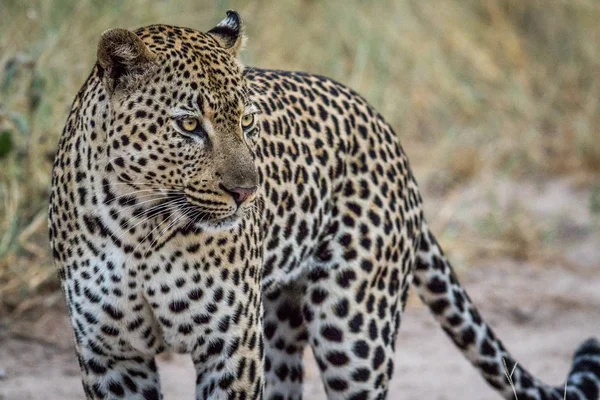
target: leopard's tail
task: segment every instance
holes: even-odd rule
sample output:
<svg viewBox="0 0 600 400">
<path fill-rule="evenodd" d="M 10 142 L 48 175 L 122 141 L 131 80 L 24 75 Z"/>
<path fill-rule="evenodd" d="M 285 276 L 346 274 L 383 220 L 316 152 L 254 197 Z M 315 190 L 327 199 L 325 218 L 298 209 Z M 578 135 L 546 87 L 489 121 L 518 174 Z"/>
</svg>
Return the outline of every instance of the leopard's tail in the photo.
<svg viewBox="0 0 600 400">
<path fill-rule="evenodd" d="M 512 371 L 516 362 L 490 328 L 481 318 L 475 306 L 458 280 L 450 264 L 427 225 L 424 222 L 414 273 L 414 284 L 421 299 L 430 309 L 444 330 L 491 386 L 497 389 L 505 399 L 515 400 L 515 392 L 519 400 L 598 400 L 600 390 L 600 341 L 592 338 L 582 343 L 575 353 L 571 369 L 566 382 L 566 398 L 564 386 L 552 387 L 545 384 L 533 376 L 518 364 L 511 377 L 512 386 L 505 374 L 505 370 Z"/>
</svg>

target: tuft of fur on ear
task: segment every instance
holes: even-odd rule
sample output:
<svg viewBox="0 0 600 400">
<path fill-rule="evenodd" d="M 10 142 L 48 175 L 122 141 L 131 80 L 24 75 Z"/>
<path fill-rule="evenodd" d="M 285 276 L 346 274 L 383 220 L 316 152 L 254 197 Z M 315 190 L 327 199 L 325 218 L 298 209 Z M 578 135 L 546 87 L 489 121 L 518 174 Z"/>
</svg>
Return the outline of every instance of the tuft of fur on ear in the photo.
<svg viewBox="0 0 600 400">
<path fill-rule="evenodd" d="M 126 90 L 133 87 L 138 84 L 153 71 L 154 62 L 156 56 L 143 42 L 134 32 L 124 29 L 116 28 L 105 31 L 101 36 L 98 46 L 97 53 L 98 63 L 102 79 L 106 87 L 110 93 L 120 90 Z"/>
<path fill-rule="evenodd" d="M 213 37 L 220 45 L 222 47 L 232 53 L 233 55 L 237 56 L 242 48 L 244 47 L 246 39 L 243 30 L 243 24 L 240 16 L 235 10 L 228 10 L 226 18 L 209 31 L 207 33 Z"/>
</svg>

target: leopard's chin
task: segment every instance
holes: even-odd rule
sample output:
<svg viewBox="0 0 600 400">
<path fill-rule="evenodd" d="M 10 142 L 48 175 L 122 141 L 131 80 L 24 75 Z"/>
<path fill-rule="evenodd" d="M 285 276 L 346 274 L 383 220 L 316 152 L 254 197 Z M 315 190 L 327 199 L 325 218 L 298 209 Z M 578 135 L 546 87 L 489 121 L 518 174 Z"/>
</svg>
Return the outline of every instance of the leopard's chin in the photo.
<svg viewBox="0 0 600 400">
<path fill-rule="evenodd" d="M 243 213 L 236 212 L 228 216 L 220 218 L 208 219 L 199 221 L 194 223 L 194 226 L 197 232 L 201 232 L 212 233 L 232 230 L 238 227 L 243 218 Z"/>
</svg>

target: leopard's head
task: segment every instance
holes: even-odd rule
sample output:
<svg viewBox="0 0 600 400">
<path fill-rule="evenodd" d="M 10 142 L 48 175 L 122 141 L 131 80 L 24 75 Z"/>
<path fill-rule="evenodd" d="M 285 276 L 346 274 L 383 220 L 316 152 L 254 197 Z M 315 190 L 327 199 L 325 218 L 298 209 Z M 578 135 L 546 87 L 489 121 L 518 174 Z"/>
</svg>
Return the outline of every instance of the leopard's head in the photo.
<svg viewBox="0 0 600 400">
<path fill-rule="evenodd" d="M 191 29 L 162 25 L 153 25 L 136 30 L 112 29 L 103 34 L 98 45 L 97 73 L 106 97 L 106 139 L 107 173 L 115 182 L 113 186 L 120 196 L 133 196 L 127 200 L 163 211 L 178 208 L 181 214 L 196 223 L 224 225 L 235 220 L 251 207 L 257 192 L 258 178 L 254 149 L 260 128 L 257 122 L 258 109 L 251 99 L 250 90 L 243 76 L 243 67 L 237 57 L 244 40 L 241 18 L 235 11 L 228 11 L 227 17 L 206 34 Z"/>
</svg>

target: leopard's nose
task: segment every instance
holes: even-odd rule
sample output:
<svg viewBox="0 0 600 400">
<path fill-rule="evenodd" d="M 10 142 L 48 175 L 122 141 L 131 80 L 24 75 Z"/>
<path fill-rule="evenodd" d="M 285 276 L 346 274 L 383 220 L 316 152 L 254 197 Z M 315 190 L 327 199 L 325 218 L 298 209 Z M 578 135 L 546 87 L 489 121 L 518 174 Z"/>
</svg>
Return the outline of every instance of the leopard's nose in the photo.
<svg viewBox="0 0 600 400">
<path fill-rule="evenodd" d="M 223 190 L 231 195 L 238 206 L 242 204 L 250 197 L 256 192 L 257 188 L 256 186 L 247 188 L 241 187 L 236 187 L 228 188 L 221 184 L 222 191 Z"/>
</svg>

